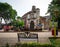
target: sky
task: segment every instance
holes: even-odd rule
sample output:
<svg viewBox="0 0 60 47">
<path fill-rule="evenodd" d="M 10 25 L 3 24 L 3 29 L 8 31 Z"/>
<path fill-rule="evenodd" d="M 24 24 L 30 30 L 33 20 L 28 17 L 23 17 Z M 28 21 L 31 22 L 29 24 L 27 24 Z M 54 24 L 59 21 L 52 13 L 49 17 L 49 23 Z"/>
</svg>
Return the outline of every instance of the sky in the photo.
<svg viewBox="0 0 60 47">
<path fill-rule="evenodd" d="M 45 13 L 47 12 L 48 6 L 52 0 L 0 0 L 0 2 L 6 2 L 12 6 L 12 8 L 16 10 L 17 11 L 17 15 L 22 17 L 24 14 L 30 11 L 31 11 L 32 6 L 35 5 L 37 7 L 35 8 L 40 8 L 40 16 L 46 16 Z"/>
</svg>

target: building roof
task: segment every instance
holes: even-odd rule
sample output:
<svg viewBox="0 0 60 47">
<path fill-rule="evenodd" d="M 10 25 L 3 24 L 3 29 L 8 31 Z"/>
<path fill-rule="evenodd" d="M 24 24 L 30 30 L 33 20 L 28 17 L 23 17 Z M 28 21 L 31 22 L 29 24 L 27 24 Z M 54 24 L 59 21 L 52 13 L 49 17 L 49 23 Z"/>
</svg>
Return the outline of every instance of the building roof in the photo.
<svg viewBox="0 0 60 47">
<path fill-rule="evenodd" d="M 50 16 L 43 16 L 46 18 L 50 18 Z"/>
<path fill-rule="evenodd" d="M 30 11 L 26 13 L 21 17 L 27 16 L 26 15 L 31 13 L 31 11 Z"/>
<path fill-rule="evenodd" d="M 36 13 L 36 10 L 40 10 L 41 9 L 34 7 L 36 6 L 32 6 L 32 10 L 26 13 L 22 16 L 22 18 L 26 18 L 27 15 L 32 13 Z"/>
<path fill-rule="evenodd" d="M 30 11 L 26 13 L 21 17 L 24 18 L 29 14 L 34 13 L 35 13 L 35 11 Z"/>
<path fill-rule="evenodd" d="M 41 19 L 47 19 L 44 17 L 40 16 Z"/>
</svg>

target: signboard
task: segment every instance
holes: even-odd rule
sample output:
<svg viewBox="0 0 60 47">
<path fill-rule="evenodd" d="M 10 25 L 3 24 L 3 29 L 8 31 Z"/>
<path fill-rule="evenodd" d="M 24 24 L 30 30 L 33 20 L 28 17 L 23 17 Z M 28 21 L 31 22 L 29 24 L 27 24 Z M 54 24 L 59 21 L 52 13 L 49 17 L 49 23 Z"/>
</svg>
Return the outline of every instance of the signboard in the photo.
<svg viewBox="0 0 60 47">
<path fill-rule="evenodd" d="M 30 32 L 27 36 L 26 33 L 18 33 L 18 41 L 22 42 L 22 41 L 26 42 L 24 41 L 28 42 L 26 41 L 30 42 L 28 41 L 34 41 L 35 42 L 36 41 L 37 43 L 38 39 L 38 34 L 31 33 Z"/>
</svg>

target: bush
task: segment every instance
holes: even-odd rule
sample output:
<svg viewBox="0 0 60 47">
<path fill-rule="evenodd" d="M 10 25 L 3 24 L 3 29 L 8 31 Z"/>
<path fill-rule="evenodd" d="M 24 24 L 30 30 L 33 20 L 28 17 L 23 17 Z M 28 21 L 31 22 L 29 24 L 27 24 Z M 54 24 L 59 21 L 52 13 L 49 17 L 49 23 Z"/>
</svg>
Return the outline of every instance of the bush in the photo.
<svg viewBox="0 0 60 47">
<path fill-rule="evenodd" d="M 52 45 L 55 45 L 56 47 L 60 47 L 60 37 L 49 37 L 49 39 Z"/>
<path fill-rule="evenodd" d="M 42 44 L 42 45 L 38 43 L 19 43 L 21 44 L 17 43 L 15 47 L 56 47 L 54 45 L 48 44 Z"/>
<path fill-rule="evenodd" d="M 7 42 L 5 47 L 9 47 L 9 44 Z"/>
<path fill-rule="evenodd" d="M 53 45 L 49 44 L 46 44 L 42 45 L 42 47 L 56 47 Z"/>
<path fill-rule="evenodd" d="M 55 46 L 50 44 L 46 44 L 34 43 L 17 43 L 12 47 L 55 47 Z M 8 42 L 5 47 L 9 47 L 9 46 Z"/>
</svg>

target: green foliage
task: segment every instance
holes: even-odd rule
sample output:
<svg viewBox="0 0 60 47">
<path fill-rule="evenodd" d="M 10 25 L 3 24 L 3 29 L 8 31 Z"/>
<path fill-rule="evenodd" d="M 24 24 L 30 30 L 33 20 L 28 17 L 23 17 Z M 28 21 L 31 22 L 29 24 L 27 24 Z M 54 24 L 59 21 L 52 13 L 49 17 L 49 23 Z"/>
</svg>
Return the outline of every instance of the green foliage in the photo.
<svg viewBox="0 0 60 47">
<path fill-rule="evenodd" d="M 53 24 L 55 28 L 56 26 L 57 28 L 58 23 L 56 22 L 50 21 L 49 26 L 51 29 Z"/>
<path fill-rule="evenodd" d="M 15 47 L 21 47 L 22 44 L 21 43 L 17 43 L 16 42 Z"/>
<path fill-rule="evenodd" d="M 21 19 L 21 17 L 19 16 L 17 16 L 17 19 Z"/>
<path fill-rule="evenodd" d="M 23 27 L 24 25 L 24 24 L 23 20 L 14 20 L 12 23 L 13 26 L 19 27 Z"/>
<path fill-rule="evenodd" d="M 1 17 L 5 20 L 7 21 L 13 19 L 11 20 L 15 19 L 15 18 L 17 14 L 16 10 L 13 9 L 12 6 L 7 3 L 1 3 L 0 1 L 0 17 Z"/>
<path fill-rule="evenodd" d="M 24 24 L 25 23 L 21 20 L 22 21 L 16 21 L 16 25 L 17 27 L 21 26 L 21 28 Z"/>
<path fill-rule="evenodd" d="M 51 43 L 51 44 L 57 46 L 55 47 L 60 47 L 60 38 L 58 37 L 51 37 L 49 38 Z"/>
<path fill-rule="evenodd" d="M 8 42 L 5 47 L 9 47 L 9 46 Z"/>
<path fill-rule="evenodd" d="M 56 38 L 55 37 L 53 38 L 49 38 L 52 44 L 54 45 L 55 43 Z"/>
<path fill-rule="evenodd" d="M 17 43 L 12 47 L 55 47 L 55 46 L 50 44 L 46 44 L 34 43 Z M 7 42 L 6 47 L 9 47 L 9 44 Z"/>
<path fill-rule="evenodd" d="M 11 9 L 9 13 L 10 13 L 10 17 L 8 18 L 15 19 L 17 15 L 17 14 L 16 10 Z"/>
<path fill-rule="evenodd" d="M 60 2 L 59 4 L 60 0 L 52 0 L 51 5 L 50 3 L 48 9 L 47 13 L 50 13 L 51 17 L 52 15 L 52 20 L 56 21 L 57 19 L 58 21 L 58 17 L 60 17 L 59 14 L 60 16 Z M 59 18 L 59 19 L 60 19 L 60 18 Z"/>
<path fill-rule="evenodd" d="M 55 46 L 50 44 L 46 44 L 34 43 L 19 43 L 21 44 L 17 43 L 15 47 L 55 47 Z"/>
</svg>

